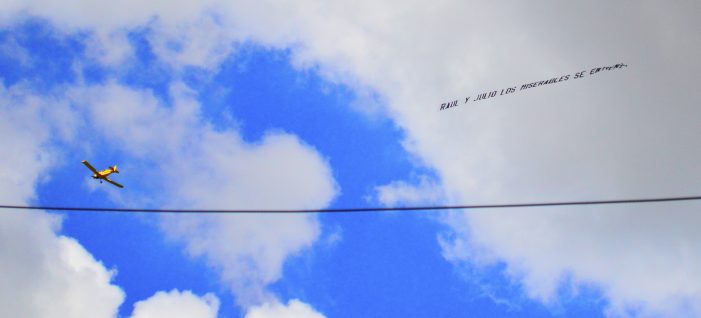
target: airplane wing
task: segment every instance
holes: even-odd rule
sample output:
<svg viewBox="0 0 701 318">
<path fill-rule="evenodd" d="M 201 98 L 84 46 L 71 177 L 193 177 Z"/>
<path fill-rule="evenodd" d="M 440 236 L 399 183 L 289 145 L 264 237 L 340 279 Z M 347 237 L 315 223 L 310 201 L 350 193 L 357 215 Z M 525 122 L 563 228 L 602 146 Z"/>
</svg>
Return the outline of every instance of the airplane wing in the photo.
<svg viewBox="0 0 701 318">
<path fill-rule="evenodd" d="M 105 177 L 104 180 L 120 188 L 124 188 L 124 186 L 110 179 Z"/>
<path fill-rule="evenodd" d="M 90 164 L 85 160 L 83 160 L 82 163 L 95 174 L 97 175 L 98 173 L 98 171 Z"/>
</svg>

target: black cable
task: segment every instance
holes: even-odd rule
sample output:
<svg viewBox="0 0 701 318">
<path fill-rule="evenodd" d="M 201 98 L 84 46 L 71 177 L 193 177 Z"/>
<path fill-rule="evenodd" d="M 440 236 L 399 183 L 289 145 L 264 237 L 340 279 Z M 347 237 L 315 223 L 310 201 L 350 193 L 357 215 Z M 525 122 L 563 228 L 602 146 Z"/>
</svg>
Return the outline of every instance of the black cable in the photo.
<svg viewBox="0 0 701 318">
<path fill-rule="evenodd" d="M 390 207 L 345 208 L 323 209 L 208 209 L 151 209 L 117 208 L 79 207 L 32 206 L 6 205 L 0 205 L 0 209 L 46 210 L 55 211 L 94 212 L 131 212 L 154 213 L 201 213 L 232 214 L 255 213 L 289 213 L 293 214 L 312 213 L 353 213 L 372 212 L 395 211 L 426 211 L 460 209 L 481 209 L 504 208 L 529 207 L 564 206 L 587 205 L 620 204 L 663 202 L 701 200 L 701 196 L 688 196 L 686 197 L 673 197 L 638 199 L 606 200 L 590 201 L 549 202 L 533 203 L 497 204 L 465 205 L 443 206 Z"/>
</svg>

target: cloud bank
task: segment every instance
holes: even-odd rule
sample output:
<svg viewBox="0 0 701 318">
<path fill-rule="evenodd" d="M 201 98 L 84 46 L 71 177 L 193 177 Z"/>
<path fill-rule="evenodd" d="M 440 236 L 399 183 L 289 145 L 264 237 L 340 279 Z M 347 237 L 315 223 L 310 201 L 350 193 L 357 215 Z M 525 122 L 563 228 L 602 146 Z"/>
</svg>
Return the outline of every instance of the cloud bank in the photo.
<svg viewBox="0 0 701 318">
<path fill-rule="evenodd" d="M 9 210 L 0 215 L 0 270 L 3 274 L 3 282 L 0 286 L 0 307 L 5 315 L 15 317 L 114 317 L 124 298 L 122 290 L 110 282 L 116 273 L 106 268 L 89 253 L 74 239 L 59 235 L 61 221 L 59 217 L 39 211 L 34 212 Z M 34 186 L 45 177 L 44 172 L 51 167 L 51 161 L 55 158 L 49 146 L 49 137 L 54 130 L 36 119 L 43 116 L 50 117 L 49 112 L 45 112 L 46 101 L 28 96 L 22 88 L 6 89 L 3 85 L 0 89 L 0 133 L 3 137 L 3 145 L 0 149 L 0 202 L 28 203 L 35 198 Z"/>
<path fill-rule="evenodd" d="M 217 298 L 211 294 L 207 294 L 202 297 L 199 297 L 188 291 L 181 292 L 176 290 L 168 292 L 159 292 L 145 300 L 135 303 L 133 312 L 131 318 L 164 318 L 168 317 L 173 318 L 216 318 L 219 306 L 219 302 Z"/>
<path fill-rule="evenodd" d="M 294 299 L 289 301 L 287 305 L 278 303 L 266 304 L 252 308 L 246 313 L 245 318 L 324 318 L 324 315 L 316 311 L 308 305 L 301 302 L 298 300 Z"/>
<path fill-rule="evenodd" d="M 401 1 L 307 2 L 190 2 L 177 9 L 158 2 L 145 8 L 130 2 L 108 5 L 111 14 L 109 19 L 97 19 L 103 7 L 68 5 L 50 11 L 44 2 L 10 2 L 10 11 L 38 15 L 66 28 L 98 30 L 96 34 L 120 35 L 127 29 L 146 26 L 152 28 L 151 44 L 161 59 L 177 66 L 190 65 L 213 68 L 237 41 L 249 41 L 276 48 L 290 48 L 295 66 L 315 68 L 330 81 L 342 82 L 352 87 L 371 87 L 388 102 L 386 111 L 408 134 L 405 146 L 427 166 L 435 169 L 450 203 L 474 203 L 657 196 L 692 194 L 701 174 L 696 164 L 700 158 L 698 94 L 700 39 L 691 30 L 698 30 L 698 2 L 688 1 L 662 5 L 648 0 L 634 5 L 599 1 L 585 4 L 542 1 L 523 3 L 483 3 L 475 1 Z M 506 275 L 522 283 L 528 296 L 548 302 L 558 297 L 556 291 L 566 275 L 575 286 L 583 283 L 597 285 L 610 302 L 609 315 L 674 315 L 682 311 L 698 314 L 699 284 L 679 278 L 700 275 L 698 237 L 688 226 L 699 224 L 693 214 L 699 208 L 693 204 L 638 206 L 614 206 L 591 209 L 530 209 L 445 217 L 444 222 L 451 231 L 442 241 L 447 259 L 454 262 L 487 263 L 506 262 Z M 526 91 L 521 94 L 438 112 L 439 104 L 469 94 L 477 94 L 499 87 L 517 86 L 555 74 L 565 74 L 621 62 L 631 65 L 625 71 Z M 104 47 L 125 46 L 102 35 Z M 201 42 L 197 35 L 207 28 L 211 33 Z M 307 244 L 305 239 L 289 252 Z"/>
</svg>

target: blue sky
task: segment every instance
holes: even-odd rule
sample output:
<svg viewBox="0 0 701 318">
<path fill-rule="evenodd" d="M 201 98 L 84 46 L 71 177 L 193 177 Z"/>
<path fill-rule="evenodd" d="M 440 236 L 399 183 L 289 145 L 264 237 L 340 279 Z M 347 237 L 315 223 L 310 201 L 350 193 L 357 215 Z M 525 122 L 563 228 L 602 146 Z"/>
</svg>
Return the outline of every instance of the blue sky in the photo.
<svg viewBox="0 0 701 318">
<path fill-rule="evenodd" d="M 700 66 L 694 58 L 701 48 L 699 41 L 680 42 L 666 35 L 697 25 L 685 3 L 655 21 L 669 26 L 641 22 L 654 4 L 632 9 L 617 5 L 599 17 L 603 3 L 581 6 L 560 4 L 553 21 L 568 25 L 557 31 L 520 15 L 537 20 L 548 5 L 539 1 L 529 8 L 452 2 L 437 4 L 407 3 L 404 12 L 391 11 L 392 3 L 306 4 L 189 3 L 178 9 L 162 5 L 68 3 L 62 9 L 38 0 L 27 4 L 7 3 L 0 19 L 0 130 L 4 150 L 0 150 L 0 203 L 69 206 L 221 208 L 321 208 L 510 202 L 696 194 L 690 188 L 698 174 L 698 94 L 692 88 Z M 19 317 L 111 317 L 473 317 L 645 317 L 691 315 L 701 312 L 698 300 L 701 255 L 696 232 L 698 203 L 639 206 L 327 215 L 165 216 L 137 213 L 67 213 L 14 211 L 0 219 L 0 269 L 18 290 L 0 287 L 0 308 Z M 623 62 L 631 65 L 626 69 L 543 87 L 439 112 L 439 103 L 489 90 Z M 116 163 L 123 191 L 90 179 L 83 158 L 99 168 Z M 486 13 L 471 19 L 456 20 L 456 16 L 480 8 Z"/>
</svg>

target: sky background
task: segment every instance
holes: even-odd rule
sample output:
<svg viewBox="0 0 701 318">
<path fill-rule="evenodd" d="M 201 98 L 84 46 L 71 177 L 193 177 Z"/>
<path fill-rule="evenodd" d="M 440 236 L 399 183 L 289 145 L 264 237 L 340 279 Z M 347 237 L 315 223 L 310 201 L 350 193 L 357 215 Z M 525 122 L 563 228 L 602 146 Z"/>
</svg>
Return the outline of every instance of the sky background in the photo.
<svg viewBox="0 0 701 318">
<path fill-rule="evenodd" d="M 698 195 L 701 154 L 699 94 L 701 38 L 697 35 L 699 2 L 567 3 L 548 1 L 489 3 L 478 1 L 222 1 L 142 2 L 10 0 L 0 4 L 0 204 L 144 208 L 303 209 L 444 204 L 477 204 Z M 701 315 L 701 203 L 678 203 L 433 212 L 301 215 L 175 215 L 9 211 L 0 214 L 0 310 L 11 317 L 246 317 L 685 317 Z M 86 159 L 99 169 L 116 163 L 121 173 L 114 177 L 125 189 L 95 182 L 80 161 Z M 515 86 L 517 92 L 473 103 L 478 94 Z M 570 74 L 567 81 L 521 90 L 522 85 Z M 591 69 L 621 63 L 628 67 L 591 74 Z M 459 106 L 440 111 L 441 104 L 455 100 Z"/>
</svg>

